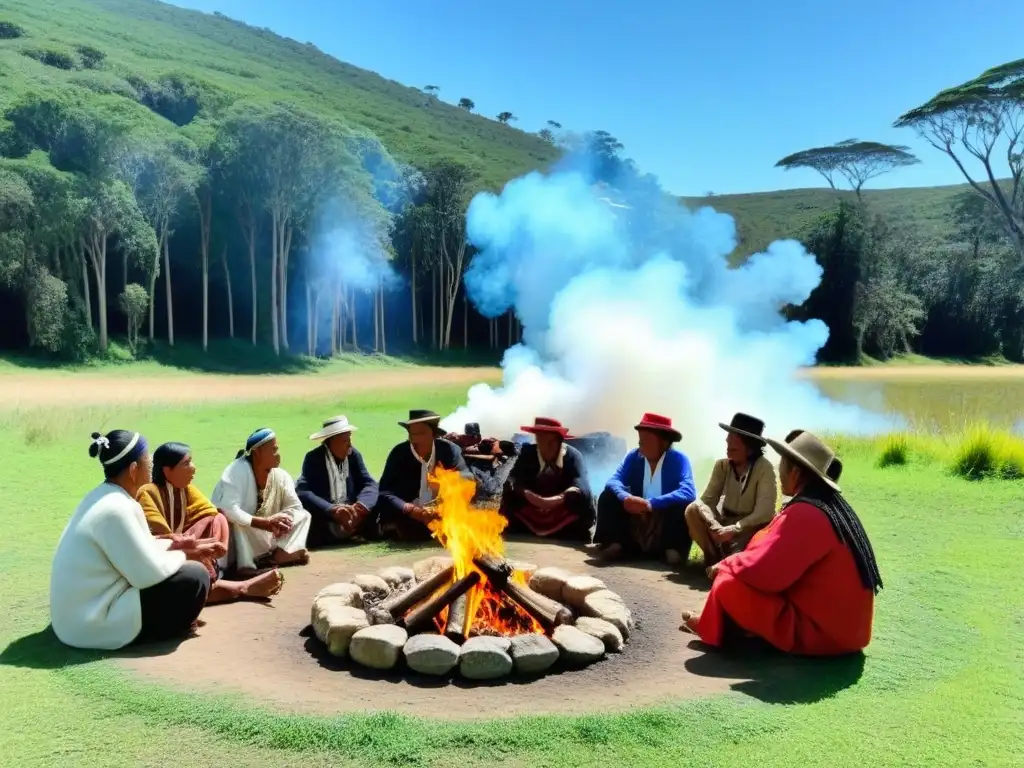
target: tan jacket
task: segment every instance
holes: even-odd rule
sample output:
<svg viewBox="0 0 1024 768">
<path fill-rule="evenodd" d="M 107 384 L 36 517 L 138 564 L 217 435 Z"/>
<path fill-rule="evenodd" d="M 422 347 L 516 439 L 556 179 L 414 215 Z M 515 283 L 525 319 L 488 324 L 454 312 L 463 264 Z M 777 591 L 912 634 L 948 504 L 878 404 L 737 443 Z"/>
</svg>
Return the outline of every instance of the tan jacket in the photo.
<svg viewBox="0 0 1024 768">
<path fill-rule="evenodd" d="M 767 458 L 761 456 L 754 462 L 745 480 L 738 478 L 726 458 L 716 461 L 707 486 L 700 500 L 711 509 L 725 525 L 737 525 L 740 532 L 756 529 L 768 523 L 776 512 L 778 497 L 778 486 L 774 467 Z"/>
</svg>

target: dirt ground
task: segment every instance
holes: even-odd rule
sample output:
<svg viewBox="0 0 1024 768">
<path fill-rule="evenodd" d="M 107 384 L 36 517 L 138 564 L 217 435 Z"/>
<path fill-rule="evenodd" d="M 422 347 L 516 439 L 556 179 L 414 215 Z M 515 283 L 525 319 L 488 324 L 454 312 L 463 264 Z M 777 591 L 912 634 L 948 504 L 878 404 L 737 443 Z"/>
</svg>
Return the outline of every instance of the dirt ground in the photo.
<svg viewBox="0 0 1024 768">
<path fill-rule="evenodd" d="M 310 375 L 194 375 L 118 377 L 107 373 L 48 376 L 37 373 L 0 375 L 0 408 L 26 408 L 44 406 L 89 406 L 113 403 L 123 404 L 146 403 L 176 404 L 197 402 L 252 401 L 339 395 L 378 389 L 398 389 L 420 385 L 426 381 L 435 386 L 454 385 L 469 386 L 479 381 L 500 382 L 500 370 L 492 368 L 460 368 L 422 367 Z"/>
<path fill-rule="evenodd" d="M 701 607 L 706 580 L 699 571 L 684 578 L 656 565 L 588 566 L 588 554 L 572 547 L 534 543 L 510 543 L 508 556 L 536 564 L 561 566 L 576 573 L 596 575 L 626 599 L 639 623 L 624 651 L 583 670 L 564 671 L 531 681 L 512 679 L 481 684 L 456 678 L 440 680 L 408 672 L 378 673 L 330 657 L 308 630 L 312 598 L 320 588 L 358 573 L 370 573 L 387 565 L 407 565 L 441 550 L 415 551 L 370 558 L 355 548 L 313 553 L 311 565 L 287 569 L 285 587 L 272 604 L 240 603 L 210 607 L 203 613 L 207 623 L 197 636 L 157 655 L 124 657 L 118 660 L 139 675 L 182 690 L 180 680 L 197 681 L 203 691 L 236 694 L 279 711 L 329 715 L 355 711 L 393 710 L 412 715 L 467 719 L 532 714 L 613 712 L 727 691 L 749 679 L 750 669 L 736 666 L 720 653 L 708 653 L 691 637 L 678 630 L 680 611 Z"/>
</svg>

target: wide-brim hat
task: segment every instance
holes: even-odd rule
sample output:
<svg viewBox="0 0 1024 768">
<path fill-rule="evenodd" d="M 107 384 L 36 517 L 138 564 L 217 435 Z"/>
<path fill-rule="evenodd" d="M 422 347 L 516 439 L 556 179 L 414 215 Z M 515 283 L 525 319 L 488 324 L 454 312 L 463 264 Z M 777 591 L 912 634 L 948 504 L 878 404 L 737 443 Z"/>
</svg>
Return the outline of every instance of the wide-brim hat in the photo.
<svg viewBox="0 0 1024 768">
<path fill-rule="evenodd" d="M 841 492 L 840 486 L 828 476 L 828 470 L 836 458 L 834 450 L 810 432 L 801 431 L 788 442 L 782 442 L 766 437 L 766 443 L 780 455 L 796 463 L 813 474 L 834 490 Z"/>
<path fill-rule="evenodd" d="M 742 413 L 736 413 L 729 424 L 719 423 L 720 428 L 726 431 L 758 442 L 764 444 L 766 441 L 763 435 L 765 425 L 763 421 L 755 417 Z"/>
<path fill-rule="evenodd" d="M 668 417 L 652 413 L 645 413 L 641 421 L 634 428 L 637 430 L 648 430 L 661 433 L 671 438 L 674 443 L 680 441 L 682 437 L 681 433 L 672 427 L 672 420 Z"/>
<path fill-rule="evenodd" d="M 399 421 L 398 424 L 407 430 L 413 424 L 422 423 L 431 424 L 435 433 L 440 436 L 444 435 L 445 431 L 441 429 L 439 425 L 442 417 L 438 414 L 430 410 L 422 409 L 414 409 L 409 411 L 409 418 L 405 421 Z"/>
<path fill-rule="evenodd" d="M 345 433 L 350 433 L 358 430 L 358 428 L 350 423 L 346 416 L 340 415 L 326 420 L 322 423 L 322 429 L 312 434 L 309 439 L 315 441 L 321 441 Z"/>
<path fill-rule="evenodd" d="M 564 427 L 558 420 L 546 417 L 536 417 L 532 426 L 521 426 L 521 431 L 529 434 L 548 433 L 557 434 L 563 439 L 573 439 L 569 432 L 568 428 Z"/>
</svg>

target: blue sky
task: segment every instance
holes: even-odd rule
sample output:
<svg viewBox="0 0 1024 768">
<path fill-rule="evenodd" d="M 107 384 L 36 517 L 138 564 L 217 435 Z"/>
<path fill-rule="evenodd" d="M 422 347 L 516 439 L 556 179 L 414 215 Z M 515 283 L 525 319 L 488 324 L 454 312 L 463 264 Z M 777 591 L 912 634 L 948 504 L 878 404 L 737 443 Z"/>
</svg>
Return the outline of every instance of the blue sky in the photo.
<svg viewBox="0 0 1024 768">
<path fill-rule="evenodd" d="M 425 2 L 385 0 L 174 0 L 176 5 L 224 14 L 318 47 L 331 55 L 409 85 L 437 84 L 447 102 L 472 97 L 482 115 L 512 110 L 520 128 L 536 132 L 551 118 L 574 130 L 605 129 L 620 139 L 643 170 L 655 173 L 668 190 L 682 195 L 743 192 L 824 185 L 814 172 L 774 170 L 775 161 L 793 151 L 854 137 L 910 145 L 923 163 L 868 183 L 875 188 L 960 183 L 962 178 L 951 161 L 909 131 L 890 128 L 894 118 L 942 90 L 1023 55 L 1024 3 L 957 0 L 861 0 L 854 2 L 727 0 L 697 4 L 680 0 L 584 1 L 528 0 L 497 4 L 468 0 Z"/>
</svg>

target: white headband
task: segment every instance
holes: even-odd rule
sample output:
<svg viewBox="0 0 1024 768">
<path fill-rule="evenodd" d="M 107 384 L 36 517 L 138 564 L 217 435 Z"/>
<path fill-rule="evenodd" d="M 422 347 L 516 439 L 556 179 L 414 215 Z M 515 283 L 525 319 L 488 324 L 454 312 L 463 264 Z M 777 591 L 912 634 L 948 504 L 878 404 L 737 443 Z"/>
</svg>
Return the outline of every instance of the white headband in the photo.
<svg viewBox="0 0 1024 768">
<path fill-rule="evenodd" d="M 132 451 L 136 446 L 140 438 L 140 434 L 136 432 L 128 444 L 119 454 L 112 458 L 104 461 L 101 460 L 102 465 L 107 466 L 114 464 L 122 459 Z M 109 441 L 106 441 L 106 437 L 101 439 L 105 441 L 107 447 L 109 447 Z"/>
</svg>

